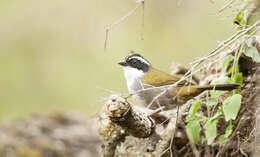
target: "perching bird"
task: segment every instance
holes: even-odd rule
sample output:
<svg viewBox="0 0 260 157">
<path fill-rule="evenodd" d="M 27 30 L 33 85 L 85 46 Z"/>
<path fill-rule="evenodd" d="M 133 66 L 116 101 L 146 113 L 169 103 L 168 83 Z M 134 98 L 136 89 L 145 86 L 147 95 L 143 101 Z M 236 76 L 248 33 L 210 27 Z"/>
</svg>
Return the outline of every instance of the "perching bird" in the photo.
<svg viewBox="0 0 260 157">
<path fill-rule="evenodd" d="M 139 54 L 133 53 L 128 56 L 122 61 L 117 64 L 123 66 L 125 78 L 127 83 L 128 90 L 130 94 L 133 94 L 133 98 L 140 104 L 150 107 L 152 109 L 154 109 L 165 106 L 165 109 L 170 109 L 182 104 L 206 90 L 232 90 L 240 87 L 240 84 L 228 84 L 206 85 L 196 85 L 185 80 L 182 81 L 175 86 L 166 86 L 171 85 L 175 83 L 181 79 L 176 76 L 171 75 L 153 68 L 149 61 L 144 58 Z"/>
</svg>

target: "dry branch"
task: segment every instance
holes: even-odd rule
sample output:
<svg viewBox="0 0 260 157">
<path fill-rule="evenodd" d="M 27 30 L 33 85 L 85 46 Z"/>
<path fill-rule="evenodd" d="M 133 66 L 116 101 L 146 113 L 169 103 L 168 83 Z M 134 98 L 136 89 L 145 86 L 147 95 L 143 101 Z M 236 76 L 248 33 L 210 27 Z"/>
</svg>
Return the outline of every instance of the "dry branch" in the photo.
<svg viewBox="0 0 260 157">
<path fill-rule="evenodd" d="M 127 100 L 120 97 L 116 95 L 115 95 L 111 97 L 111 99 L 105 104 L 106 108 L 106 111 L 109 118 L 112 122 L 120 126 L 126 130 L 129 134 L 135 137 L 144 138 L 148 137 L 153 133 L 154 129 L 154 120 L 151 119 L 146 113 L 137 111 L 133 109 L 133 108 Z"/>
</svg>

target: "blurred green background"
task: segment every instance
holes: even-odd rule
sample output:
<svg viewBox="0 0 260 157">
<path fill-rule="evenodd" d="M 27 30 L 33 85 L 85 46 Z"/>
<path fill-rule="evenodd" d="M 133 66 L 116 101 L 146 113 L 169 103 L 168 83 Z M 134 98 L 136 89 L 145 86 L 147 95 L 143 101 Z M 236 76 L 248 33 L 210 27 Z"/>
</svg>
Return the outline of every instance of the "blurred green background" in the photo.
<svg viewBox="0 0 260 157">
<path fill-rule="evenodd" d="M 103 49 L 105 36 L 105 27 L 120 18 L 137 5 L 134 0 L 46 0 L 42 1 L 30 0 L 0 0 L 0 7 L 0 121 L 22 118 L 34 112 L 49 112 L 55 110 L 72 112 L 79 111 L 87 116 L 97 113 L 102 106 L 104 98 L 108 97 L 110 93 L 98 88 L 100 87 L 122 93 L 128 93 L 121 67 L 116 63 L 128 54 L 130 50 L 135 50 L 141 53 L 152 62 L 154 66 L 168 73 L 172 61 L 185 64 L 207 53 L 217 45 L 217 41 L 227 38 L 234 30 L 229 13 L 215 14 L 224 4 L 225 0 L 216 1 L 213 3 L 208 0 L 183 0 L 179 6 L 177 0 L 146 0 L 145 11 L 144 40 L 140 40 L 141 22 L 141 9 L 139 9 L 125 21 L 110 31 L 106 53 Z"/>
</svg>

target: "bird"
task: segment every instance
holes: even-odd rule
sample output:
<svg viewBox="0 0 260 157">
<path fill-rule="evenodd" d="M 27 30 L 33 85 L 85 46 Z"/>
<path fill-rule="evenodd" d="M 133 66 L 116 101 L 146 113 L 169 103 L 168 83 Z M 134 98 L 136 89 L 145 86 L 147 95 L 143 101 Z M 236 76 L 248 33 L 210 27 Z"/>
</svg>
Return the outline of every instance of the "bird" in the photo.
<svg viewBox="0 0 260 157">
<path fill-rule="evenodd" d="M 153 67 L 151 63 L 146 59 L 138 53 L 132 52 L 130 55 L 126 56 L 124 60 L 117 63 L 123 67 L 124 75 L 126 82 L 129 94 L 131 94 L 133 98 L 137 103 L 154 110 L 162 107 L 166 110 L 172 109 L 178 106 L 183 104 L 189 100 L 197 96 L 206 90 L 219 90 L 230 91 L 239 88 L 240 84 L 235 83 L 229 84 L 203 85 L 196 84 L 192 82 L 185 80 L 181 80 L 180 77 L 163 72 Z M 176 83 L 178 85 L 172 85 Z"/>
</svg>

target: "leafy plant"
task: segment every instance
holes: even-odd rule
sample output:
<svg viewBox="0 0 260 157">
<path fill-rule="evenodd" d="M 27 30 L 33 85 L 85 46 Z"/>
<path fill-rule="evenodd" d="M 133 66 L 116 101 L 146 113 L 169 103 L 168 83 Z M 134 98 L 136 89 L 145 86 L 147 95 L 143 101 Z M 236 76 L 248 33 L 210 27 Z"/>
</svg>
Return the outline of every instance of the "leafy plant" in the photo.
<svg viewBox="0 0 260 157">
<path fill-rule="evenodd" d="M 216 126 L 217 126 L 218 119 L 214 119 L 213 121 L 210 117 L 210 119 L 208 119 L 204 127 L 205 129 L 205 133 L 207 141 L 209 145 L 213 143 L 214 140 L 217 135 L 217 130 Z"/>
<path fill-rule="evenodd" d="M 220 144 L 220 145 L 231 135 L 232 131 L 232 123 L 230 120 L 229 126 L 226 128 L 225 133 L 226 134 L 224 134 L 220 136 L 219 136 L 218 140 L 218 144 Z"/>
<path fill-rule="evenodd" d="M 201 127 L 198 120 L 192 120 L 187 124 L 186 129 L 187 127 L 187 132 L 189 139 L 191 139 L 192 142 L 196 144 L 200 141 L 200 135 Z"/>
<path fill-rule="evenodd" d="M 227 121 L 234 120 L 236 119 L 238 112 L 239 111 L 242 98 L 243 97 L 239 94 L 235 94 L 225 99 L 223 103 L 223 112 L 225 116 L 225 120 Z"/>
<path fill-rule="evenodd" d="M 191 139 L 196 145 L 200 140 L 200 135 L 201 127 L 199 121 L 200 123 L 200 119 L 204 116 L 201 114 L 197 113 L 198 108 L 199 108 L 202 103 L 199 99 L 198 101 L 194 102 L 189 111 L 189 114 L 187 118 L 189 121 L 189 122 L 186 127 L 188 136 L 190 140 Z"/>
<path fill-rule="evenodd" d="M 258 51 L 256 47 L 254 45 L 253 47 L 252 40 L 250 37 L 248 40 L 246 40 L 247 47 L 244 52 L 245 55 L 252 58 L 253 61 L 259 63 L 260 61 L 260 56 Z"/>
<path fill-rule="evenodd" d="M 206 99 L 206 101 L 198 100 L 193 103 L 189 111 L 189 114 L 187 118 L 188 122 L 186 127 L 187 129 L 188 137 L 196 144 L 205 142 L 209 145 L 218 144 L 222 144 L 232 133 L 233 126 L 232 121 L 236 119 L 241 105 L 242 99 L 242 95 L 239 94 L 240 88 L 232 91 L 228 97 L 223 101 L 222 105 L 218 106 L 219 101 L 219 97 L 225 92 L 221 91 L 217 91 L 213 90 L 208 92 Z M 252 44 L 252 38 L 245 38 L 242 42 L 247 44 L 241 44 L 240 48 L 236 51 L 234 56 L 228 54 L 224 59 L 222 63 L 222 75 L 217 79 L 211 82 L 213 84 L 219 84 L 238 83 L 243 84 L 243 74 L 239 70 L 239 58 L 243 53 L 247 56 L 252 58 L 256 62 L 260 62 L 260 57 L 258 52 L 256 48 Z M 228 123 L 229 125 L 227 126 L 223 135 L 218 135 L 217 125 L 220 118 L 224 118 Z M 198 108 L 205 102 L 207 109 L 207 116 L 204 116 L 202 112 L 198 112 Z M 232 73 L 230 77 L 224 75 L 228 72 L 228 73 Z M 215 107 L 217 110 L 215 113 Z"/>
</svg>

